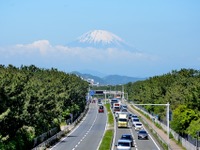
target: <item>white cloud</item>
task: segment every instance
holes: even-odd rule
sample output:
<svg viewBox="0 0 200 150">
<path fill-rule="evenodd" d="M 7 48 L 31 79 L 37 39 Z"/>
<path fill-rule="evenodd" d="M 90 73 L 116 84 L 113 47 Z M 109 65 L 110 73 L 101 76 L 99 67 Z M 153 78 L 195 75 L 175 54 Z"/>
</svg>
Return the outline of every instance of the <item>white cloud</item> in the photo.
<svg viewBox="0 0 200 150">
<path fill-rule="evenodd" d="M 30 44 L 18 44 L 14 47 L 17 49 L 26 50 L 30 51 L 31 50 L 35 51 L 33 50 L 39 50 L 40 54 L 45 55 L 48 51 L 48 50 L 52 49 L 52 47 L 49 42 L 48 40 L 38 40 L 40 41 L 36 41 Z"/>
<path fill-rule="evenodd" d="M 25 65 L 34 64 L 40 67 L 40 66 L 49 68 L 50 67 L 55 67 L 61 69 L 58 67 L 66 68 L 70 68 L 70 70 L 85 69 L 97 68 L 102 70 L 105 69 L 113 70 L 119 68 L 131 67 L 138 66 L 142 64 L 156 63 L 158 61 L 158 57 L 138 52 L 134 52 L 110 48 L 110 49 L 83 48 L 77 47 L 70 47 L 59 45 L 52 46 L 48 40 L 39 40 L 41 41 L 36 41 L 30 44 L 18 44 L 14 46 L 4 47 L 0 47 L 0 53 L 4 55 L 0 56 L 1 63 L 4 63 L 16 65 Z"/>
<path fill-rule="evenodd" d="M 11 51 L 9 52 L 16 55 L 19 54 L 27 56 L 25 55 L 31 55 L 35 54 L 40 55 L 44 57 L 50 57 L 54 58 L 58 56 L 68 58 L 72 59 L 71 58 L 73 57 L 80 60 L 88 62 L 93 61 L 110 61 L 108 62 L 115 61 L 126 61 L 130 62 L 139 61 L 156 61 L 157 57 L 149 55 L 144 53 L 138 52 L 134 52 L 116 49 L 111 48 L 109 49 L 101 49 L 91 48 L 69 47 L 60 45 L 52 46 L 48 40 L 40 40 L 34 42 L 30 44 L 18 44 L 12 47 L 11 50 L 6 51 L 6 52 Z"/>
</svg>

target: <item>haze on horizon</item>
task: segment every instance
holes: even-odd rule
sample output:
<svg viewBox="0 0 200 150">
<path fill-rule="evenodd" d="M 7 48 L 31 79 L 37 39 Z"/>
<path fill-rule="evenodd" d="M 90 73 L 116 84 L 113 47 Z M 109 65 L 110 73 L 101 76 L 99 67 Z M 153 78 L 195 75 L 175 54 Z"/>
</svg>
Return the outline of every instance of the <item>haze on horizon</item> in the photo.
<svg viewBox="0 0 200 150">
<path fill-rule="evenodd" d="M 56 68 L 59 70 L 67 72 L 88 70 L 91 71 L 97 71 L 105 75 L 115 74 L 136 77 L 146 77 L 165 74 L 174 70 L 179 70 L 182 68 L 190 68 L 199 70 L 200 58 L 200 1 L 196 0 L 192 1 L 183 0 L 155 1 L 157 0 L 147 1 L 134 1 L 130 0 L 117 2 L 113 0 L 107 1 L 91 1 L 93 0 L 82 1 L 78 0 L 74 1 L 68 1 L 60 0 L 59 2 L 46 0 L 40 1 L 39 0 L 29 1 L 22 0 L 20 1 L 11 0 L 0 2 L 0 56 L 0 64 L 6 65 L 11 64 L 15 66 L 28 65 L 32 64 L 42 68 Z M 106 31 L 117 36 L 127 44 L 133 47 L 133 49 L 113 48 L 84 47 L 78 46 L 70 46 L 70 43 L 77 40 L 80 36 L 90 31 L 95 31 L 97 30 Z"/>
</svg>

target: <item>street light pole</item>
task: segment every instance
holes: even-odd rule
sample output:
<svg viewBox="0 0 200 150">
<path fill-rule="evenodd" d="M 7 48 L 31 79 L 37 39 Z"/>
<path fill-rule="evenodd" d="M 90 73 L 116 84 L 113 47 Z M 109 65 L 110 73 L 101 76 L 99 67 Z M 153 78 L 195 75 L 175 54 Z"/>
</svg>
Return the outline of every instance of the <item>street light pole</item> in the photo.
<svg viewBox="0 0 200 150">
<path fill-rule="evenodd" d="M 170 106 L 169 102 L 165 105 L 167 105 L 167 129 L 168 139 L 167 143 L 168 147 L 168 150 L 169 150 L 169 142 L 170 144 L 169 137 L 169 131 L 170 133 L 169 128 L 169 106 Z"/>
<path fill-rule="evenodd" d="M 198 146 L 199 148 L 198 143 L 198 138 L 200 134 L 200 131 L 195 132 L 197 133 L 197 138 L 196 145 L 196 149 L 198 150 Z"/>
<path fill-rule="evenodd" d="M 124 99 L 124 85 L 122 85 L 122 99 Z"/>
</svg>

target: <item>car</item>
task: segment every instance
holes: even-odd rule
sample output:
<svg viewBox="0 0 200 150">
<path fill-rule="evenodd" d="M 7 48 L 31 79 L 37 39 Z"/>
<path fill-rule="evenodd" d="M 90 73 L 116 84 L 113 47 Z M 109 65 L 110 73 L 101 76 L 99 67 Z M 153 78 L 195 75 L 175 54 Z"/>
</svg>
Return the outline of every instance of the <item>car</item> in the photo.
<svg viewBox="0 0 200 150">
<path fill-rule="evenodd" d="M 129 140 L 119 139 L 116 145 L 115 145 L 117 149 L 118 150 L 131 150 L 131 142 Z"/>
<path fill-rule="evenodd" d="M 141 122 L 136 122 L 135 125 L 135 130 L 137 131 L 143 129 L 143 126 Z"/>
<path fill-rule="evenodd" d="M 99 107 L 98 112 L 100 113 L 104 113 L 104 106 L 102 105 L 100 106 Z"/>
<path fill-rule="evenodd" d="M 131 134 L 122 134 L 121 138 L 120 139 L 124 140 L 122 139 L 127 140 L 129 140 L 131 143 L 132 148 L 134 146 L 133 137 Z"/>
<path fill-rule="evenodd" d="M 121 112 L 128 112 L 128 110 L 126 109 L 121 109 Z"/>
<path fill-rule="evenodd" d="M 121 110 L 126 109 L 128 109 L 127 106 L 128 105 L 122 104 L 121 105 Z"/>
<path fill-rule="evenodd" d="M 119 115 L 119 113 L 121 112 L 116 112 L 114 115 L 117 122 Z"/>
<path fill-rule="evenodd" d="M 135 114 L 132 114 L 132 120 L 133 118 L 137 118 L 139 117 Z"/>
<path fill-rule="evenodd" d="M 131 119 L 133 114 L 131 113 L 129 113 L 129 119 Z"/>
<path fill-rule="evenodd" d="M 135 126 L 135 123 L 141 122 L 139 120 L 139 118 L 133 118 L 132 121 L 132 126 L 136 127 Z"/>
<path fill-rule="evenodd" d="M 148 141 L 148 134 L 146 130 L 139 130 L 137 134 L 138 134 L 138 139 L 147 139 Z"/>
</svg>

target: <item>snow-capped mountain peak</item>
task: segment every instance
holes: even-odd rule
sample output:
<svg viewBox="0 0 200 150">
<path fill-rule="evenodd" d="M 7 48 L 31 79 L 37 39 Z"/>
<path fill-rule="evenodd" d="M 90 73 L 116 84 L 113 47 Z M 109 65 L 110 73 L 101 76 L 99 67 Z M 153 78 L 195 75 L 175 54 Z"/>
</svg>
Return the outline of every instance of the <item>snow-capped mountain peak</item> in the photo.
<svg viewBox="0 0 200 150">
<path fill-rule="evenodd" d="M 100 43 L 105 44 L 116 43 L 116 44 L 124 41 L 119 37 L 112 33 L 104 30 L 93 30 L 95 31 L 91 31 L 84 34 L 78 38 L 79 42 L 84 43 Z"/>
<path fill-rule="evenodd" d="M 68 44 L 68 46 L 73 47 L 82 47 L 84 48 L 89 47 L 101 49 L 113 48 L 127 50 L 136 50 L 131 46 L 126 43 L 126 42 L 116 35 L 108 31 L 102 30 L 94 30 L 86 33 L 81 36 L 74 41 Z"/>
</svg>

